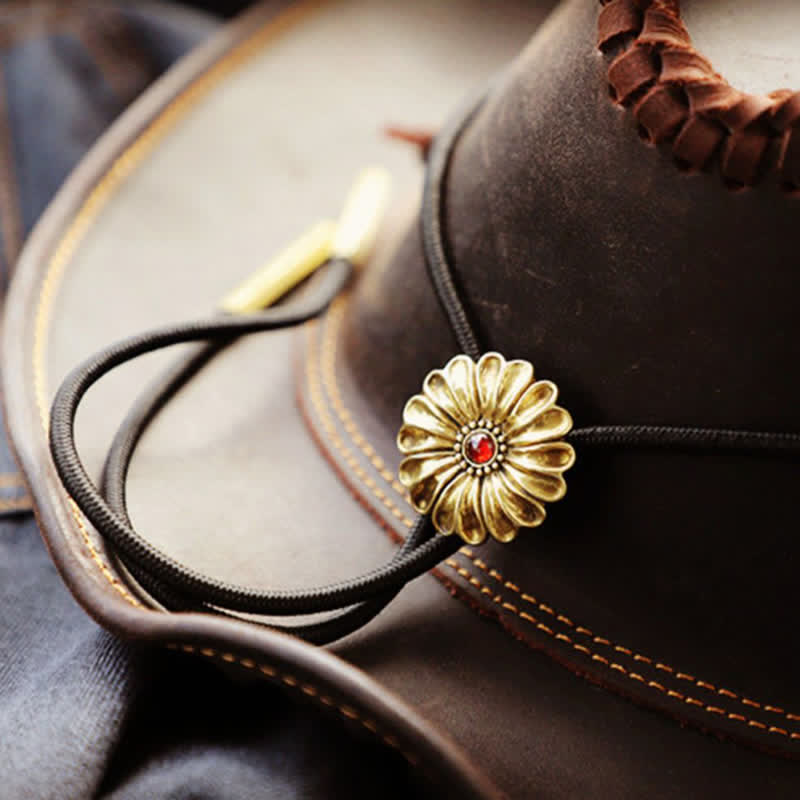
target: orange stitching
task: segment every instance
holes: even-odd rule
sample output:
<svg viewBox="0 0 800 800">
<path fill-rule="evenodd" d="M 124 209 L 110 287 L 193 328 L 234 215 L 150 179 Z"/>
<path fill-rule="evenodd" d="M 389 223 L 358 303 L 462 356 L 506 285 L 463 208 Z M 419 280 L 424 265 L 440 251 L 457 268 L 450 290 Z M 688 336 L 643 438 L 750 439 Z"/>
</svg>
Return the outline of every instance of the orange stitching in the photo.
<svg viewBox="0 0 800 800">
<path fill-rule="evenodd" d="M 23 511 L 32 509 L 32 500 L 28 495 L 20 498 L 11 500 L 0 500 L 0 512 Z"/>
<path fill-rule="evenodd" d="M 0 152 L 2 156 L 0 163 L 0 228 L 2 232 L 4 259 L 4 273 L 3 277 L 6 281 L 11 273 L 20 251 L 24 237 L 20 198 L 18 175 L 12 154 L 14 139 L 11 128 L 8 99 L 4 79 L 0 85 Z"/>
<path fill-rule="evenodd" d="M 503 608 L 511 611 L 530 624 L 534 624 L 539 630 L 543 630 L 558 640 L 568 642 L 572 648 L 590 657 L 592 661 L 597 661 L 635 681 L 645 683 L 647 687 L 655 689 L 669 697 L 716 715 L 723 715 L 732 720 L 745 723 L 750 727 L 766 730 L 773 733 L 795 739 L 800 739 L 800 733 L 793 733 L 774 726 L 769 727 L 760 721 L 749 719 L 742 715 L 727 711 L 717 706 L 709 705 L 698 699 L 667 688 L 655 681 L 645 681 L 644 677 L 637 673 L 630 671 L 620 664 L 611 661 L 603 655 L 593 652 L 584 645 L 575 642 L 568 636 L 562 633 L 556 634 L 545 626 L 537 622 L 535 618 L 517 609 L 498 596 L 491 599 L 495 604 Z M 454 559 L 448 559 L 445 563 L 460 574 L 466 571 Z"/>
<path fill-rule="evenodd" d="M 32 358 L 34 374 L 34 393 L 41 423 L 46 433 L 49 426 L 45 369 L 46 333 L 57 287 L 71 259 L 90 226 L 109 198 L 164 135 L 183 117 L 184 113 L 242 64 L 255 55 L 271 37 L 279 35 L 319 4 L 318 0 L 309 0 L 291 7 L 260 27 L 251 35 L 218 60 L 209 70 L 198 76 L 164 107 L 148 125 L 116 159 L 89 192 L 52 253 L 40 288 L 35 320 Z M 135 606 L 142 607 L 122 586 L 91 543 L 78 507 L 68 498 L 75 522 L 83 532 L 91 557 L 104 575 L 120 594 Z"/>
<path fill-rule="evenodd" d="M 359 723 L 372 734 L 379 737 L 386 745 L 396 750 L 414 767 L 419 763 L 417 757 L 402 748 L 394 735 L 381 733 L 379 727 L 372 719 L 363 716 L 351 706 L 337 703 L 329 696 L 321 694 L 318 688 L 308 683 L 302 683 L 292 674 L 283 672 L 269 665 L 258 663 L 249 658 L 242 658 L 230 652 L 205 647 L 199 650 L 200 654 L 208 658 L 221 660 L 227 663 L 235 663 L 249 670 L 257 669 L 267 676 L 281 681 L 284 685 L 297 690 L 326 706 L 334 708 L 347 719 Z M 167 648 L 193 654 L 199 652 L 195 646 L 170 643 Z"/>
<path fill-rule="evenodd" d="M 545 631 L 548 635 L 553 636 L 554 634 L 553 630 L 547 626 L 542 623 L 537 623 L 536 626 L 539 630 Z M 497 602 L 497 598 L 495 598 L 495 602 Z"/>
<path fill-rule="evenodd" d="M 0 488 L 27 488 L 25 481 L 19 473 L 0 473 Z"/>
<path fill-rule="evenodd" d="M 345 417 L 350 423 L 345 428 L 356 446 L 366 441 L 343 402 L 336 378 L 336 356 L 339 326 L 344 316 L 345 298 L 339 296 L 329 311 L 320 337 L 319 358 L 323 383 L 333 407 L 343 425 Z M 581 634 L 592 637 L 592 641 L 630 656 L 636 661 L 652 664 L 653 660 L 594 634 L 588 628 L 577 626 L 567 617 L 557 612 L 528 593 L 523 593 L 517 585 L 505 579 L 497 569 L 491 567 L 468 547 L 462 547 L 459 552 L 485 573 L 521 597 L 523 601 L 541 610 Z M 729 697 L 750 706 L 774 713 L 782 713 L 789 719 L 799 719 L 771 705 L 763 705 L 741 698 L 730 690 L 714 688 L 711 684 L 658 661 L 655 668 L 673 675 L 678 679 L 693 683 L 699 688 Z M 491 590 L 483 585 L 469 572 L 451 558 L 444 562 L 494 602 L 552 636 L 564 640 L 551 629 L 511 604 L 492 596 Z M 356 475 L 365 473 L 340 438 L 324 408 L 324 395 L 312 392 L 312 399 L 321 421 L 336 447 L 348 463 L 353 462 Z M 312 371 L 316 374 L 315 351 L 312 333 L 308 331 L 306 369 L 310 384 Z M 381 502 L 390 509 L 398 509 L 392 500 L 382 493 Z M 577 648 L 569 637 L 565 637 L 575 649 L 585 653 L 591 653 L 586 647 Z M 652 681 L 647 686 L 664 691 L 662 685 Z M 409 528 L 414 523 L 406 516 L 402 519 Z M 353 438 L 353 431 L 358 433 L 358 440 Z M 630 674 L 619 665 L 615 665 L 623 672 Z M 598 656 L 595 660 L 609 662 Z M 327 417 L 327 426 L 322 416 Z M 369 459 L 369 453 L 362 451 Z M 675 696 L 684 697 L 676 692 Z M 371 445 L 370 452 L 375 452 Z"/>
<path fill-rule="evenodd" d="M 317 412 L 320 422 L 336 448 L 346 463 L 357 477 L 362 481 L 391 513 L 396 518 L 409 528 L 413 526 L 413 520 L 404 514 L 396 504 L 379 488 L 375 482 L 361 466 L 351 452 L 346 446 L 337 432 L 334 424 L 324 407 L 324 400 L 321 387 L 319 371 L 313 359 L 306 358 L 306 373 L 311 400 Z M 306 326 L 306 334 L 309 349 L 313 343 L 313 331 L 317 324 L 314 320 Z"/>
<path fill-rule="evenodd" d="M 83 516 L 72 498 L 68 496 L 68 501 L 87 548 L 92 558 L 100 568 L 102 573 L 119 594 L 130 603 L 135 606 L 140 608 L 144 607 L 111 572 L 110 568 L 95 547 L 92 541 L 88 530 L 83 521 Z"/>
<path fill-rule="evenodd" d="M 320 361 L 323 384 L 345 430 L 350 436 L 353 442 L 369 460 L 372 465 L 386 482 L 399 494 L 405 499 L 409 498 L 407 492 L 391 471 L 387 469 L 385 463 L 362 434 L 342 400 L 337 381 L 331 377 L 335 374 L 334 366 L 336 358 L 336 337 L 324 337 Z M 342 318 L 344 307 L 344 297 L 338 297 L 329 312 L 331 320 L 335 321 L 337 330 Z M 330 320 L 325 326 L 331 325 Z"/>
<path fill-rule="evenodd" d="M 789 720 L 800 721 L 800 716 L 790 714 L 783 709 L 769 704 L 763 704 L 750 700 L 724 688 L 717 688 L 712 684 L 697 678 L 687 673 L 678 671 L 669 665 L 659 662 L 654 665 L 656 669 L 672 674 L 675 678 L 693 683 L 700 688 L 728 697 L 749 706 L 769 712 L 783 715 Z M 607 639 L 594 635 L 591 630 L 582 626 L 576 626 L 571 620 L 560 614 L 556 616 L 550 607 L 538 601 L 528 593 L 520 593 L 521 598 L 530 604 L 551 615 L 577 632 L 592 638 L 592 642 L 606 646 L 612 646 L 614 650 L 632 656 L 633 660 L 653 665 L 653 659 L 620 646 L 614 644 Z M 493 578 L 499 581 L 507 588 L 517 591 L 514 584 L 505 580 L 501 574 L 495 569 L 487 570 L 484 563 L 479 559 L 473 558 L 473 551 L 465 547 L 460 552 Z"/>
</svg>

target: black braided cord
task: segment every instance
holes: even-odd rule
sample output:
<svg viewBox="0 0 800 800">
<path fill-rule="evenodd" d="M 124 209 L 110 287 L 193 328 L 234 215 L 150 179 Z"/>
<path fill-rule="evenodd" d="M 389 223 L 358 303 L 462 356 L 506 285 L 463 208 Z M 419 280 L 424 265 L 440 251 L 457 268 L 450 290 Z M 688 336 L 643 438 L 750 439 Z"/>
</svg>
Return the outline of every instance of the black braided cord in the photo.
<svg viewBox="0 0 800 800">
<path fill-rule="evenodd" d="M 168 401 L 220 352 L 244 335 L 296 326 L 321 315 L 350 279 L 353 264 L 343 259 L 334 259 L 321 269 L 305 298 L 249 315 L 227 315 L 158 329 L 112 344 L 73 370 L 62 383 L 53 402 L 50 425 L 50 449 L 59 475 L 66 490 L 134 580 L 159 604 L 172 611 L 201 610 L 223 615 L 254 614 L 267 618 L 328 614 L 326 618 L 308 623 L 281 624 L 269 618 L 262 623 L 317 644 L 327 644 L 349 634 L 376 617 L 404 586 L 459 550 L 459 538 L 436 535 L 429 517 L 420 516 L 401 547 L 388 563 L 356 578 L 322 587 L 292 590 L 260 590 L 220 581 L 182 564 L 155 547 L 136 531 L 126 509 L 126 480 L 130 464 L 141 436 Z M 86 472 L 76 447 L 74 425 L 79 405 L 90 387 L 115 368 L 154 350 L 192 342 L 200 343 L 143 392 L 124 420 L 106 457 L 100 491 Z M 443 226 L 445 186 L 451 155 L 460 134 L 483 106 L 483 96 L 437 137 L 430 152 L 423 197 L 421 231 L 425 260 L 434 289 L 462 351 L 477 360 L 482 350 L 468 311 L 458 289 L 446 250 Z M 800 434 L 644 425 L 591 426 L 572 431 L 567 438 L 579 447 L 640 447 L 708 451 L 724 450 L 773 454 L 800 453 Z"/>
<path fill-rule="evenodd" d="M 229 343 L 246 334 L 298 325 L 321 314 L 347 282 L 353 268 L 349 262 L 338 259 L 326 265 L 311 299 L 285 307 L 278 307 L 247 316 L 225 316 L 163 328 L 126 339 L 101 351 L 71 372 L 60 387 L 53 404 L 50 425 L 50 445 L 56 468 L 67 491 L 98 532 L 106 539 L 129 572 L 153 598 L 171 610 L 208 609 L 219 613 L 236 612 L 270 616 L 297 616 L 338 611 L 336 616 L 311 625 L 269 625 L 321 644 L 336 640 L 363 625 L 383 609 L 406 583 L 453 554 L 460 544 L 454 539 L 435 537 L 428 517 L 420 517 L 402 546 L 387 564 L 356 578 L 324 587 L 296 590 L 257 590 L 216 580 L 180 563 L 151 544 L 134 529 L 126 512 L 124 484 L 131 459 L 143 432 L 178 389 Z M 168 346 L 195 341 L 211 342 L 183 358 L 142 395 L 118 431 L 106 461 L 102 494 L 87 474 L 75 446 L 74 423 L 78 408 L 89 387 L 115 368 L 142 355 Z"/>
<path fill-rule="evenodd" d="M 461 351 L 477 361 L 485 350 L 479 342 L 474 326 L 470 322 L 470 312 L 457 286 L 452 261 L 448 256 L 444 229 L 446 185 L 452 154 L 462 132 L 483 108 L 487 95 L 484 91 L 478 98 L 470 101 L 465 110 L 443 129 L 433 142 L 429 152 L 423 194 L 421 220 L 422 244 L 427 270 L 443 311 Z M 565 438 L 578 447 L 661 448 L 700 452 L 727 450 L 756 454 L 800 454 L 800 434 L 691 427 L 641 425 L 606 425 L 575 429 Z"/>
<path fill-rule="evenodd" d="M 107 455 L 102 474 L 102 493 L 110 507 L 132 527 L 127 508 L 126 493 L 128 469 L 141 436 L 159 412 L 179 390 L 213 358 L 235 339 L 224 339 L 220 341 L 200 345 L 196 352 L 180 358 L 172 368 L 158 378 L 137 400 L 118 430 Z M 328 619 L 316 623 L 288 625 L 271 623 L 270 627 L 295 635 L 313 644 L 326 644 L 357 630 L 377 615 L 400 592 L 398 587 L 376 598 L 362 602 Z M 174 611 L 209 610 L 220 615 L 229 616 L 224 610 L 193 601 L 182 595 L 179 588 L 155 578 L 135 562 L 129 561 L 121 563 L 145 591 L 167 609 Z M 402 558 L 414 550 L 433 534 L 420 517 L 394 558 Z"/>
</svg>

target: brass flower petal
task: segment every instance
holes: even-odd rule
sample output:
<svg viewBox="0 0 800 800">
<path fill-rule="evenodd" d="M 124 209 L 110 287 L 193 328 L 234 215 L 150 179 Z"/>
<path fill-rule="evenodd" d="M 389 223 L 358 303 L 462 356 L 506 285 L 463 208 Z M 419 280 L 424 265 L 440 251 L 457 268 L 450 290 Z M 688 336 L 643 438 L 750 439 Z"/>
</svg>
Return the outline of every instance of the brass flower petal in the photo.
<svg viewBox="0 0 800 800">
<path fill-rule="evenodd" d="M 414 427 L 426 430 L 435 435 L 446 438 L 450 437 L 455 438 L 458 428 L 450 419 L 427 398 L 421 395 L 415 395 L 407 402 L 403 414 L 404 423 Z"/>
<path fill-rule="evenodd" d="M 498 484 L 498 494 L 504 510 L 516 521 L 519 526 L 536 527 L 544 521 L 546 516 L 545 506 L 537 501 L 519 492 L 519 488 L 510 482 L 506 474 L 500 474 Z"/>
<path fill-rule="evenodd" d="M 526 447 L 544 442 L 556 440 L 568 434 L 573 425 L 572 418 L 566 410 L 560 407 L 556 406 L 543 413 L 523 429 L 517 428 L 513 434 L 509 433 L 509 438 L 513 437 L 517 447 Z"/>
<path fill-rule="evenodd" d="M 480 404 L 480 413 L 485 416 L 494 410 L 498 385 L 501 374 L 505 366 L 505 359 L 499 353 L 489 352 L 482 356 L 477 365 L 477 380 Z"/>
<path fill-rule="evenodd" d="M 455 442 L 455 436 L 444 436 L 413 425 L 404 424 L 398 433 L 397 444 L 400 451 L 407 455 L 420 452 L 452 449 Z"/>
<path fill-rule="evenodd" d="M 528 362 L 520 360 L 515 360 L 506 364 L 498 384 L 495 406 L 492 412 L 492 418 L 500 421 L 507 417 L 511 410 L 519 400 L 523 392 L 534 382 L 534 373 L 533 366 Z"/>
<path fill-rule="evenodd" d="M 512 541 L 516 536 L 519 525 L 513 516 L 505 509 L 501 475 L 493 471 L 483 482 L 481 500 L 484 519 L 492 521 L 490 532 L 494 539 L 503 543 Z"/>
<path fill-rule="evenodd" d="M 481 495 L 481 482 L 473 480 L 469 482 L 465 490 L 462 494 L 456 511 L 456 530 L 463 540 L 469 544 L 476 545 L 483 543 L 487 537 L 487 528 L 483 519 L 480 499 Z"/>
<path fill-rule="evenodd" d="M 449 386 L 447 378 L 442 370 L 434 370 L 427 376 L 423 385 L 423 391 L 426 397 L 432 401 L 437 408 L 445 413 L 459 427 L 469 422 L 469 414 L 462 410 Z"/>
<path fill-rule="evenodd" d="M 538 381 L 529 385 L 507 417 L 507 431 L 509 435 L 530 427 L 546 411 L 555 405 L 558 394 L 558 388 L 551 381 Z"/>
<path fill-rule="evenodd" d="M 515 461 L 522 464 L 524 469 L 534 471 L 560 473 L 572 467 L 575 462 L 575 450 L 570 444 L 560 441 L 556 441 L 525 447 L 515 448 L 512 455 Z"/>
<path fill-rule="evenodd" d="M 443 534 L 450 534 L 454 532 L 456 527 L 456 514 L 463 493 L 471 484 L 470 476 L 465 472 L 461 472 L 445 486 L 436 502 L 432 516 L 435 528 Z"/>
<path fill-rule="evenodd" d="M 555 404 L 559 393 L 553 382 L 535 380 L 533 365 L 523 360 L 508 361 L 497 352 L 485 353 L 477 363 L 465 355 L 455 356 L 443 369 L 431 371 L 424 381 L 423 393 L 413 396 L 406 405 L 397 439 L 399 448 L 406 456 L 400 466 L 399 479 L 408 488 L 412 505 L 421 513 L 431 513 L 435 529 L 444 535 L 455 533 L 474 546 L 491 537 L 501 542 L 513 541 L 520 527 L 534 527 L 542 523 L 546 517 L 545 503 L 560 500 L 567 490 L 563 474 L 576 460 L 572 446 L 562 440 L 572 427 L 570 414 Z"/>
<path fill-rule="evenodd" d="M 458 406 L 468 418 L 473 419 L 479 415 L 480 409 L 476 380 L 476 365 L 470 358 L 464 355 L 459 355 L 450 360 L 445 368 L 448 384 L 456 400 Z"/>
<path fill-rule="evenodd" d="M 445 486 L 459 473 L 460 469 L 458 462 L 452 453 L 439 453 L 435 455 L 427 454 L 408 456 L 401 464 L 399 470 L 399 476 L 402 483 L 409 488 L 412 505 L 421 513 L 429 513 L 441 489 Z"/>
<path fill-rule="evenodd" d="M 525 471 L 517 466 L 511 457 L 504 471 L 509 479 L 517 488 L 536 500 L 548 502 L 556 502 L 564 497 L 566 493 L 566 482 L 561 475 Z"/>
</svg>

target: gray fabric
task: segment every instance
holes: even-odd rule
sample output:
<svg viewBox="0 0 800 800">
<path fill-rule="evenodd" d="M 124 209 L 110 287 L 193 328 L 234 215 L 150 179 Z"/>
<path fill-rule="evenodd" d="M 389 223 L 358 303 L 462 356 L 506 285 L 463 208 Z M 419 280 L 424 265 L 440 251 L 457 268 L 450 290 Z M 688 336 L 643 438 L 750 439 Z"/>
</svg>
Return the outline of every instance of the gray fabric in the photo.
<svg viewBox="0 0 800 800">
<path fill-rule="evenodd" d="M 238 683 L 209 663 L 168 651 L 140 649 L 116 639 L 89 620 L 64 589 L 42 545 L 32 517 L 0 520 L 0 601 L 4 610 L 0 625 L 0 798 L 60 799 L 100 797 L 127 800 L 138 798 L 282 798 L 338 798 L 418 796 L 402 761 L 371 743 L 345 737 L 336 722 L 309 708 L 297 707 L 279 691 L 260 683 Z"/>
<path fill-rule="evenodd" d="M 91 797 L 96 790 L 135 691 L 129 650 L 90 623 L 66 594 L 41 545 L 32 518 L 0 522 L 0 596 L 6 612 L 0 625 L 0 773 L 3 797 Z"/>
<path fill-rule="evenodd" d="M 72 600 L 51 563 L 28 508 L 27 493 L 11 457 L 7 441 L 0 437 L 0 800 L 92 798 L 336 798 L 420 796 L 403 761 L 379 745 L 346 736 L 338 723 L 315 709 L 296 705 L 279 691 L 262 683 L 240 684 L 209 662 L 164 650 L 144 649 L 118 640 L 98 627 Z M 168 65 L 216 27 L 213 19 L 160 4 L 53 3 L 15 4 L 0 10 L 0 91 L 0 291 L 4 292 L 22 241 L 65 176 L 110 121 Z"/>
</svg>

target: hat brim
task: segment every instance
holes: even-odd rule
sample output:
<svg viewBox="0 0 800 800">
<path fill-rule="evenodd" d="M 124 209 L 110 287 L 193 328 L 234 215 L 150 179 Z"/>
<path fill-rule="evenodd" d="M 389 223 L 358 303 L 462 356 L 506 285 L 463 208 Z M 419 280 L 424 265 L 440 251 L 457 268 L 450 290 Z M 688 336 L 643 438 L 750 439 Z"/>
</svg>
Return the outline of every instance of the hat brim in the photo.
<svg viewBox="0 0 800 800">
<path fill-rule="evenodd" d="M 165 323 L 206 315 L 230 287 L 314 220 L 336 214 L 351 179 L 361 167 L 376 161 L 391 168 L 399 196 L 418 193 L 421 170 L 417 154 L 380 136 L 383 125 L 400 120 L 435 128 L 462 94 L 511 57 L 533 31 L 542 10 L 508 4 L 503 12 L 469 1 L 456 13 L 451 5 L 352 2 L 261 6 L 173 71 L 132 109 L 89 155 L 50 208 L 22 256 L 9 300 L 4 341 L 5 395 L 12 438 L 30 482 L 41 525 L 57 565 L 80 602 L 103 624 L 122 635 L 161 642 L 277 682 L 296 695 L 329 708 L 366 735 L 378 735 L 457 796 L 678 797 L 702 793 L 732 797 L 789 793 L 798 778 L 798 766 L 703 735 L 591 685 L 540 652 L 527 648 L 428 575 L 411 585 L 376 622 L 330 651 L 318 650 L 269 630 L 213 616 L 155 613 L 125 578 L 56 478 L 47 448 L 47 408 L 57 384 L 71 367 L 112 340 Z M 130 510 L 137 527 L 172 556 L 215 577 L 259 587 L 308 586 L 357 574 L 385 559 L 394 546 L 372 514 L 352 498 L 353 487 L 340 479 L 336 458 L 315 442 L 302 415 L 325 413 L 313 404 L 315 359 L 326 321 L 300 333 L 302 411 L 296 402 L 295 332 L 261 335 L 239 343 L 200 375 L 160 416 L 141 446 L 130 475 Z M 79 446 L 96 471 L 115 429 L 141 387 L 171 356 L 165 353 L 119 371 L 91 393 L 78 421 Z"/>
</svg>

